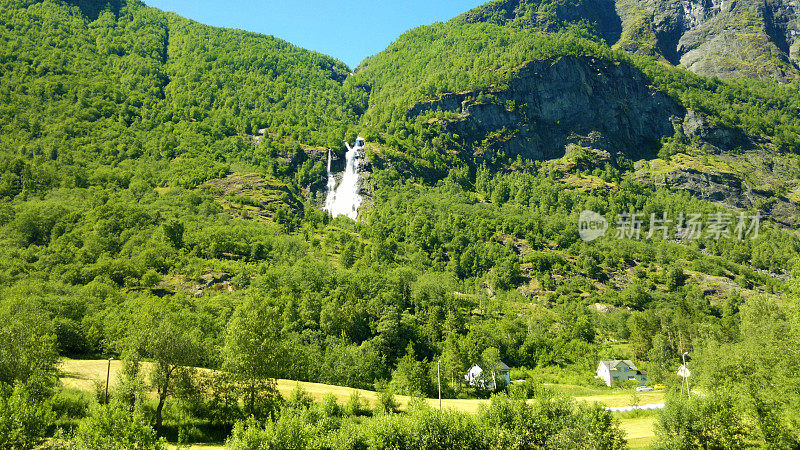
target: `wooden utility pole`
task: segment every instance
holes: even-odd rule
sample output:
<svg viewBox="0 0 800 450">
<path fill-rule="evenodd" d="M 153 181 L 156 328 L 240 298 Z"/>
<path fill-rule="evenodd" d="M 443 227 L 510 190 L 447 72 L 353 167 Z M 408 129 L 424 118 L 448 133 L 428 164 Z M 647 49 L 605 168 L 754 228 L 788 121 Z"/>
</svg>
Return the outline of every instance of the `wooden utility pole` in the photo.
<svg viewBox="0 0 800 450">
<path fill-rule="evenodd" d="M 440 360 L 437 360 L 437 375 L 438 393 L 440 412 L 442 409 L 442 405 L 441 386 L 440 365 Z"/>
<path fill-rule="evenodd" d="M 107 377 L 104 398 L 104 404 L 108 405 L 108 391 L 110 375 L 110 368 L 111 362 L 113 359 L 113 357 L 108 358 Z"/>
</svg>

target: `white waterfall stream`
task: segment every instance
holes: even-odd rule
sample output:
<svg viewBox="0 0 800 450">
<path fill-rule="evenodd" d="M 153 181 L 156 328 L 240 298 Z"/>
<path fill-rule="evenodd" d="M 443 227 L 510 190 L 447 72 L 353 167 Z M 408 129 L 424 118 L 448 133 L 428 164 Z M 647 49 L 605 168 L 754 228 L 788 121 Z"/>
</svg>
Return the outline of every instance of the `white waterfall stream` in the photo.
<svg viewBox="0 0 800 450">
<path fill-rule="evenodd" d="M 328 159 L 327 168 L 328 174 L 327 195 L 324 210 L 328 212 L 334 217 L 344 215 L 356 221 L 358 214 L 358 209 L 362 202 L 362 198 L 359 192 L 359 178 L 358 169 L 361 156 L 359 152 L 363 150 L 364 141 L 359 136 L 353 148 L 345 141 L 348 150 L 345 156 L 346 160 L 345 170 L 337 187 L 335 176 L 331 170 L 331 160 L 332 156 L 330 150 L 328 153 Z"/>
</svg>

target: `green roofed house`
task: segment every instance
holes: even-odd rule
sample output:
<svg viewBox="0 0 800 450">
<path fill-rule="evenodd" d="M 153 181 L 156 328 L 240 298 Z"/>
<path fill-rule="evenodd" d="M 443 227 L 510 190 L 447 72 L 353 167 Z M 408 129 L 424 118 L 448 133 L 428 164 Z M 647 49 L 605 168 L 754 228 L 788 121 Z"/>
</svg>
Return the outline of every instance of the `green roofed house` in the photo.
<svg viewBox="0 0 800 450">
<path fill-rule="evenodd" d="M 615 383 L 633 381 L 643 384 L 647 381 L 647 377 L 639 370 L 631 360 L 604 360 L 599 363 L 596 373 L 596 377 L 602 379 L 610 388 Z"/>
</svg>

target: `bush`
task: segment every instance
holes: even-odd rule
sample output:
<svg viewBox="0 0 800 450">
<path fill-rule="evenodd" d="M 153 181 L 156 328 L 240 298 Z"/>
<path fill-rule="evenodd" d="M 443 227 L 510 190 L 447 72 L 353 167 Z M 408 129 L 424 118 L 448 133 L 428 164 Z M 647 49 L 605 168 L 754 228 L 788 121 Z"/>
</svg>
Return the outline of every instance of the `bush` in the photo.
<svg viewBox="0 0 800 450">
<path fill-rule="evenodd" d="M 320 406 L 322 412 L 325 417 L 338 417 L 342 415 L 342 408 L 337 402 L 336 397 L 332 393 L 328 393 L 324 397 Z"/>
<path fill-rule="evenodd" d="M 344 414 L 348 416 L 360 416 L 372 414 L 370 410 L 367 406 L 362 400 L 358 392 L 359 391 L 353 391 L 350 396 L 348 402 L 344 405 L 343 410 Z"/>
<path fill-rule="evenodd" d="M 397 412 L 399 405 L 393 393 L 389 390 L 385 390 L 378 393 L 378 400 L 377 409 L 379 412 L 391 414 Z"/>
<path fill-rule="evenodd" d="M 53 421 L 53 413 L 48 405 L 34 400 L 22 385 L 18 385 L 12 390 L 6 385 L 0 385 L 0 448 L 18 448 L 23 449 L 32 448 L 40 442 Z"/>
<path fill-rule="evenodd" d="M 134 448 L 142 450 L 160 450 L 166 448 L 162 440 L 158 438 L 155 431 L 138 412 L 131 413 L 113 404 L 112 405 L 96 406 L 88 417 L 81 422 L 72 440 L 72 449 L 77 450 L 113 450 L 125 448 Z"/>
<path fill-rule="evenodd" d="M 604 411 L 598 405 L 588 406 L 580 405 L 576 407 L 571 400 L 563 398 L 539 397 L 531 404 L 522 399 L 512 399 L 503 393 L 493 397 L 488 408 L 482 411 L 478 418 L 486 428 L 487 439 L 498 448 L 516 448 L 520 449 L 537 448 L 621 448 L 625 443 L 622 432 L 610 412 Z"/>
<path fill-rule="evenodd" d="M 675 265 L 668 270 L 666 277 L 665 284 L 668 291 L 673 291 L 684 284 L 686 277 L 682 267 Z"/>
<path fill-rule="evenodd" d="M 432 409 L 425 404 L 421 404 L 406 414 L 398 415 L 382 416 L 369 423 L 368 439 L 370 448 L 379 449 L 394 449 L 398 448 L 421 449 L 476 449 L 487 448 L 487 444 L 483 433 L 474 416 L 452 411 L 440 411 Z"/>
<path fill-rule="evenodd" d="M 90 406 L 93 400 L 91 394 L 84 391 L 69 389 L 61 389 L 48 401 L 56 417 L 60 421 L 67 421 L 85 418 L 88 414 Z"/>
<path fill-rule="evenodd" d="M 196 418 L 208 420 L 210 424 L 232 427 L 236 421 L 244 418 L 245 416 L 239 403 L 235 384 L 228 373 L 217 372 L 207 376 L 198 376 L 194 388 L 181 393 L 182 402 L 188 413 Z"/>
<path fill-rule="evenodd" d="M 367 427 L 357 422 L 354 421 L 350 422 L 345 422 L 342 427 L 318 438 L 316 442 L 318 448 L 330 449 L 353 450 L 366 450 L 368 447 Z"/>
<path fill-rule="evenodd" d="M 303 449 L 307 448 L 336 450 L 365 449 L 475 449 L 592 448 L 609 449 L 622 447 L 625 443 L 617 423 L 610 413 L 597 406 L 576 405 L 569 400 L 542 396 L 532 403 L 501 395 L 493 397 L 489 407 L 477 415 L 431 408 L 423 399 L 414 400 L 404 414 L 384 414 L 369 418 L 325 416 L 325 403 L 301 411 L 285 408 L 275 421 L 260 422 L 252 417 L 236 424 L 226 444 L 228 448 L 239 450 L 260 449 Z"/>
<path fill-rule="evenodd" d="M 128 406 L 129 411 L 134 411 L 137 405 L 143 401 L 146 397 L 146 384 L 141 362 L 134 360 L 124 361 L 122 368 L 118 373 L 116 377 L 116 381 L 109 395 L 115 400 L 119 401 Z"/>
<path fill-rule="evenodd" d="M 656 433 L 658 437 L 657 447 L 675 449 L 712 448 L 721 448 L 732 449 L 748 447 L 748 428 L 739 413 L 733 397 L 727 393 L 715 392 L 704 397 L 696 396 L 689 398 L 674 395 L 667 398 L 666 407 L 659 411 L 656 426 Z"/>
<path fill-rule="evenodd" d="M 285 450 L 304 449 L 308 447 L 313 435 L 313 429 L 310 425 L 306 424 L 294 413 L 287 411 L 275 421 L 268 421 L 262 425 L 252 416 L 245 421 L 237 423 L 226 443 L 227 448 L 233 450 Z"/>
<path fill-rule="evenodd" d="M 542 394 L 546 388 L 531 379 L 523 381 L 514 383 L 513 382 L 507 387 L 507 391 L 510 397 L 517 399 L 528 399 L 533 398 Z"/>
<path fill-rule="evenodd" d="M 303 387 L 298 383 L 294 389 L 293 389 L 287 402 L 287 406 L 293 409 L 306 409 L 310 408 L 313 403 L 313 399 Z"/>
</svg>

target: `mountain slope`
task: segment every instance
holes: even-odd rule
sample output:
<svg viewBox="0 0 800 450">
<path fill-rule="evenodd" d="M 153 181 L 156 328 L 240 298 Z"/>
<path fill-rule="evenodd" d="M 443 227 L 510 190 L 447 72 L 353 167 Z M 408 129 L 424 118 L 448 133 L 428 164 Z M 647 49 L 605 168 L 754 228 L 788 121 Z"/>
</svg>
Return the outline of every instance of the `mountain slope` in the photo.
<svg viewBox="0 0 800 450">
<path fill-rule="evenodd" d="M 517 0 L 496 0 L 475 8 L 454 19 L 453 22 L 474 23 L 484 22 L 524 29 L 546 32 L 554 32 L 565 28 L 582 31 L 586 34 L 603 38 L 608 45 L 615 43 L 623 31 L 622 22 L 616 11 L 614 0 L 559 0 L 555 1 Z"/>
<path fill-rule="evenodd" d="M 640 173 L 639 180 L 690 190 L 698 195 L 739 208 L 758 208 L 789 224 L 796 223 L 799 209 L 794 192 L 800 185 L 796 154 L 800 148 L 800 99 L 797 84 L 781 86 L 769 81 L 745 80 L 720 81 L 701 77 L 645 56 L 631 55 L 583 37 L 583 31 L 544 33 L 521 29 L 510 22 L 505 25 L 465 23 L 460 18 L 445 24 L 436 24 L 407 32 L 382 53 L 366 61 L 348 82 L 371 90 L 370 105 L 361 120 L 376 145 L 373 160 L 380 167 L 388 166 L 433 180 L 445 177 L 453 168 L 464 165 L 474 167 L 485 162 L 500 171 L 518 157 L 539 160 L 561 158 L 574 144 L 598 150 L 594 164 L 601 168 L 606 164 L 619 165 L 619 158 L 637 160 L 659 156 L 666 160 L 678 153 L 703 157 L 707 162 L 690 184 L 682 181 L 686 176 L 675 172 L 676 164 L 665 164 L 674 176 Z M 723 166 L 733 181 L 722 183 L 713 168 Z M 750 162 L 754 161 L 764 161 L 756 171 Z M 786 170 L 768 175 L 776 166 Z"/>
<path fill-rule="evenodd" d="M 304 162 L 294 157 L 301 146 L 337 145 L 363 105 L 363 94 L 346 92 L 340 83 L 349 71 L 344 64 L 317 53 L 307 51 L 271 37 L 204 26 L 145 6 L 139 1 L 122 2 L 109 9 L 104 2 L 79 2 L 80 6 L 49 0 L 41 2 L 3 0 L 0 11 L 2 117 L 0 121 L 0 143 L 5 148 L 0 166 L 15 165 L 14 176 L 5 177 L 0 187 L 0 197 L 46 190 L 55 186 L 94 185 L 91 170 L 102 164 L 123 164 L 141 157 L 165 165 L 178 156 L 207 158 L 197 163 L 197 171 L 243 158 L 274 173 L 292 172 L 294 165 Z M 266 134 L 257 152 L 252 152 L 251 139 L 261 129 Z M 148 181 L 159 186 L 172 181 L 157 177 Z"/>
<path fill-rule="evenodd" d="M 659 56 L 675 65 L 679 64 L 698 74 L 723 78 L 747 77 L 786 82 L 798 77 L 800 60 L 800 25 L 798 4 L 790 0 L 771 0 L 766 2 L 751 0 L 728 2 L 718 1 L 582 0 L 498 0 L 472 10 L 455 20 L 473 23 L 483 21 L 539 31 L 552 31 L 562 28 L 579 28 L 627 51 L 633 53 Z"/>
<path fill-rule="evenodd" d="M 743 443 L 766 442 L 779 426 L 795 431 L 794 413 L 798 339 L 785 331 L 794 326 L 800 269 L 800 235 L 773 222 L 796 226 L 800 201 L 800 85 L 747 79 L 723 81 L 702 77 L 653 57 L 615 50 L 581 19 L 593 3 L 570 17 L 572 2 L 527 18 L 554 32 L 542 33 L 497 12 L 498 23 L 454 21 L 411 30 L 349 77 L 344 64 L 267 36 L 204 26 L 132 1 L 0 1 L 0 356 L 0 410 L 21 410 L 22 425 L 58 446 L 65 435 L 52 432 L 60 422 L 77 425 L 77 438 L 98 428 L 107 410 L 118 424 L 131 422 L 130 408 L 95 408 L 57 387 L 57 356 L 150 360 L 174 375 L 147 377 L 129 364 L 123 391 L 110 390 L 111 405 L 143 399 L 141 431 L 155 437 L 147 422 L 160 423 L 158 406 L 142 392 L 147 381 L 160 383 L 165 433 L 191 442 L 249 435 L 255 420 L 335 448 L 382 446 L 384 431 L 434 423 L 428 416 L 393 415 L 392 422 L 343 417 L 363 410 L 354 396 L 343 411 L 330 402 L 311 408 L 298 390 L 287 403 L 270 394 L 270 378 L 283 377 L 418 396 L 452 397 L 476 397 L 486 394 L 463 381 L 473 364 L 504 362 L 532 382 L 512 395 L 538 395 L 543 380 L 592 386 L 598 359 L 634 359 L 654 383 L 668 381 L 686 351 L 693 355 L 768 332 L 745 346 L 727 345 L 726 360 L 691 366 L 699 374 L 716 374 L 701 386 L 710 398 L 720 378 L 733 387 L 745 380 L 740 408 L 723 408 L 742 415 Z M 374 189 L 357 222 L 320 210 L 326 174 L 325 158 L 358 133 L 367 139 L 363 178 Z M 545 395 L 521 422 L 548 425 L 551 417 L 569 418 L 572 406 Z M 526 426 L 509 433 L 507 399 L 474 430 L 496 429 L 506 438 L 531 434 Z M 586 209 L 602 216 L 614 228 L 591 242 L 582 240 L 578 220 Z M 564 432 L 538 440 L 541 447 L 584 447 L 592 432 Z M 680 224 L 687 213 L 717 224 L 689 237 Z M 464 429 L 452 414 L 433 428 L 439 439 Z M 220 369 L 232 376 L 194 379 L 184 366 Z M 612 417 L 595 409 L 585 411 L 607 436 Z M 740 359 L 766 368 L 758 377 L 739 375 Z M 631 211 L 643 219 L 639 230 L 623 222 Z M 674 222 L 663 234 L 653 218 Z M 770 214 L 771 222 L 751 217 L 757 210 Z M 500 443 L 494 434 L 474 447 Z"/>
</svg>

